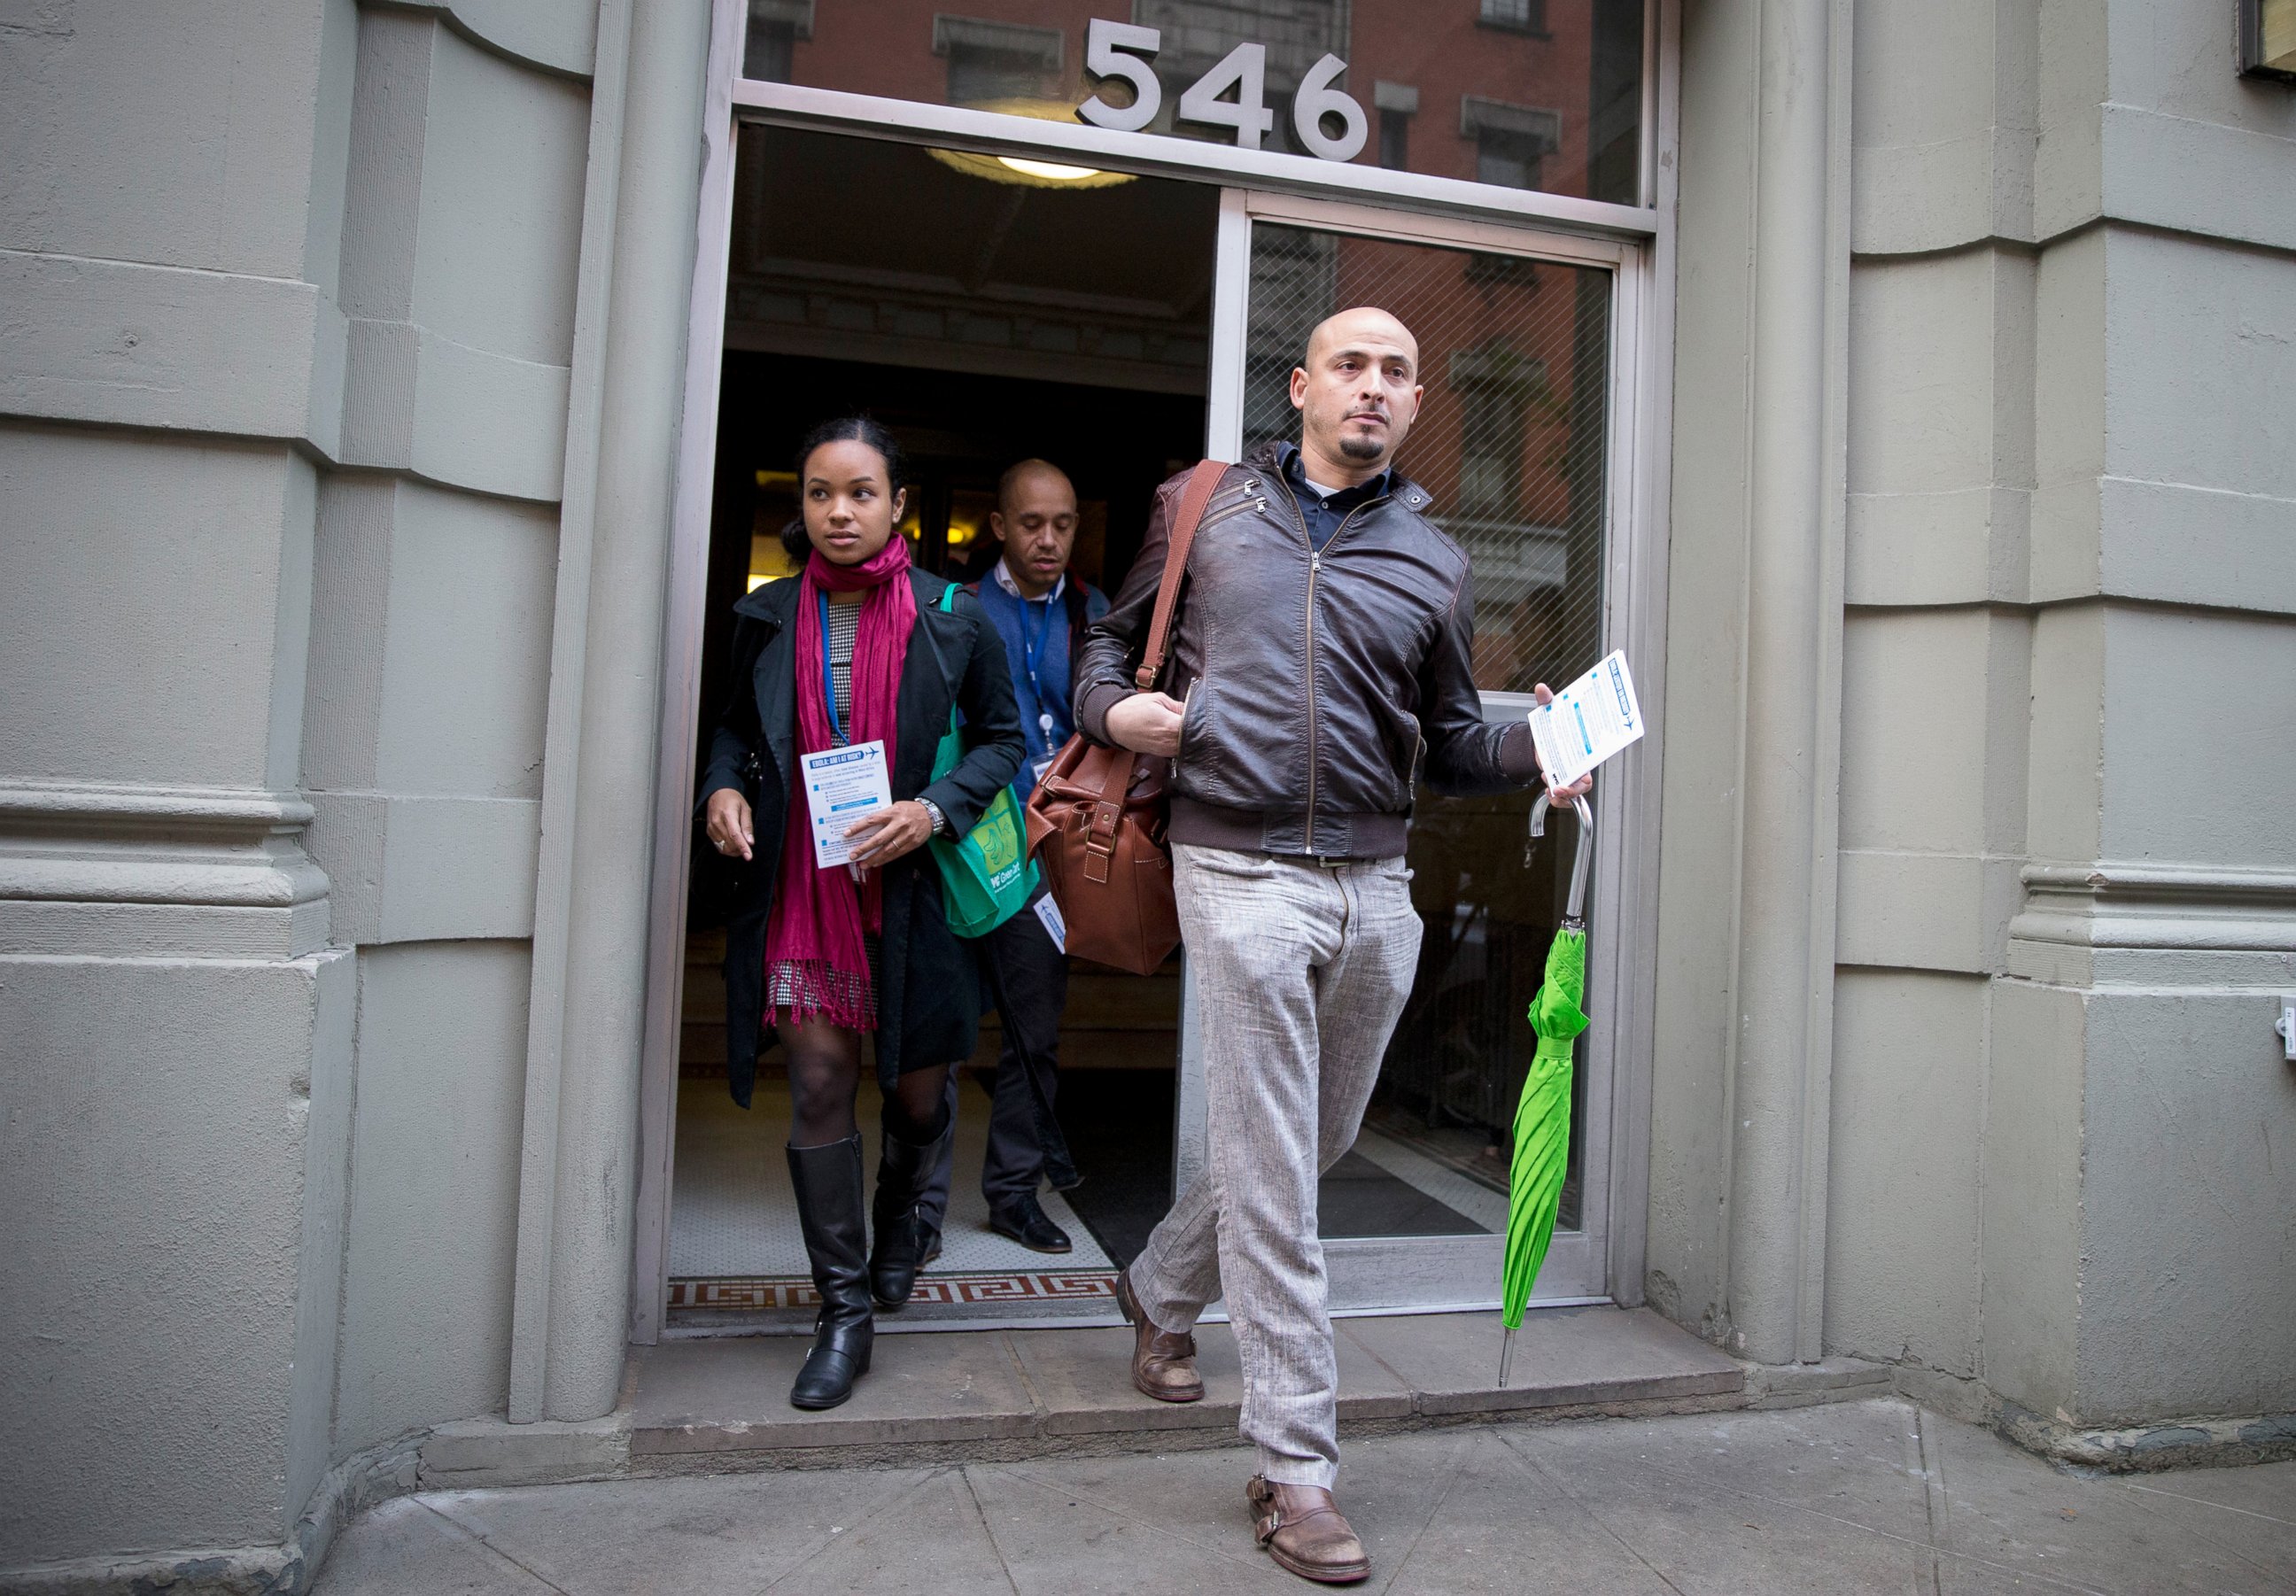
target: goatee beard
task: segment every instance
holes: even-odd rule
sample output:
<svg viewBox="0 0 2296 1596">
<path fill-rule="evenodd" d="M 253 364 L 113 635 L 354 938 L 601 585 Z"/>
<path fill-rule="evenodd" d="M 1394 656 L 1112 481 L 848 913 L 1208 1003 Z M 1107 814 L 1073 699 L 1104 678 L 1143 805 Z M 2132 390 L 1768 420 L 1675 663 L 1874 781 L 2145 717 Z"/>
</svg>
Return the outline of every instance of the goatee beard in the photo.
<svg viewBox="0 0 2296 1596">
<path fill-rule="evenodd" d="M 1385 454 L 1385 446 L 1381 440 L 1361 434 L 1349 433 L 1341 438 L 1339 447 L 1341 454 L 1352 460 L 1366 462 L 1377 462 Z"/>
</svg>

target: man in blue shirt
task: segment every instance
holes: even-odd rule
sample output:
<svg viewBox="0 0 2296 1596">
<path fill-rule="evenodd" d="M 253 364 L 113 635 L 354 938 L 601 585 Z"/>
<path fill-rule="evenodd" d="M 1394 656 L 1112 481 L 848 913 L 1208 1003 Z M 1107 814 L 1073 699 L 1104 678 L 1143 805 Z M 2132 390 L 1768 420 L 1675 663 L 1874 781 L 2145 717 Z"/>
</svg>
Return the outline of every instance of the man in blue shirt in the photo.
<svg viewBox="0 0 2296 1596">
<path fill-rule="evenodd" d="M 1032 459 L 1013 465 L 999 481 L 998 509 L 989 518 L 1002 555 L 989 576 L 972 588 L 1005 644 L 1029 752 L 1013 787 L 1017 799 L 1025 804 L 1042 772 L 1073 732 L 1070 692 L 1071 661 L 1084 628 L 1108 610 L 1107 596 L 1068 574 L 1078 520 L 1075 491 L 1064 473 L 1046 461 Z"/>
<path fill-rule="evenodd" d="M 1286 441 L 1277 446 L 1281 466 L 1316 550 L 1323 551 L 1352 512 L 1360 506 L 1389 495 L 1394 473 L 1392 467 L 1383 468 L 1364 482 L 1338 488 L 1308 478 L 1304 455 L 1299 446 Z"/>
<path fill-rule="evenodd" d="M 1010 468 L 1003 476 L 990 524 L 1001 547 L 998 563 L 972 590 L 1004 642 L 1027 743 L 1027 757 L 1012 785 L 1016 799 L 1025 804 L 1041 774 L 1074 730 L 1070 693 L 1071 665 L 1086 626 L 1106 612 L 1109 600 L 1067 571 L 1079 523 L 1076 495 L 1067 475 L 1046 461 L 1030 458 Z M 1056 1254 L 1071 1251 L 1071 1240 L 1045 1212 L 1037 1196 L 1042 1183 L 1064 1191 L 1079 1182 L 1054 1113 L 1059 1029 L 1065 1007 L 1068 970 L 1064 953 L 1034 904 L 979 942 L 984 977 L 999 1010 L 1004 1033 L 982 1175 L 992 1229 L 1036 1251 Z M 927 1217 L 938 1232 L 953 1174 L 953 1140 L 933 1191 L 922 1199 Z"/>
</svg>

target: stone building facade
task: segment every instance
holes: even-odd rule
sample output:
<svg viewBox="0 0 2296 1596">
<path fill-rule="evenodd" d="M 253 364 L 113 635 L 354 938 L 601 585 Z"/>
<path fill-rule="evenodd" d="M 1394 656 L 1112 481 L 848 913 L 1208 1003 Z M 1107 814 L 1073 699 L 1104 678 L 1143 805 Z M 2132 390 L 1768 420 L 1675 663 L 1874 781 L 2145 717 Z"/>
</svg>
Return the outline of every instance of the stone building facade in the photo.
<svg viewBox="0 0 2296 1596">
<path fill-rule="evenodd" d="M 37 1 L 0 31 L 0 1588 L 111 1589 L 155 1567 L 297 1570 L 438 1425 L 499 1419 L 505 1435 L 612 1412 L 629 1342 L 658 868 L 673 507 L 693 456 L 687 377 L 710 134 L 726 117 L 708 0 Z M 1754 1363 L 1878 1359 L 1916 1396 L 2057 1450 L 2110 1455 L 2112 1432 L 2182 1425 L 2191 1445 L 2296 1442 L 2296 1073 L 2273 1028 L 2296 976 L 2296 92 L 2238 72 L 2233 5 L 2152 0 L 1683 0 L 1652 11 L 1653 258 L 1667 402 L 1638 413 L 1662 462 L 1653 735 L 1631 819 L 1653 842 L 1624 896 L 1647 952 L 1643 998 L 1620 1023 L 1627 1139 L 1646 1139 L 1632 1274 L 1608 1282 Z"/>
</svg>

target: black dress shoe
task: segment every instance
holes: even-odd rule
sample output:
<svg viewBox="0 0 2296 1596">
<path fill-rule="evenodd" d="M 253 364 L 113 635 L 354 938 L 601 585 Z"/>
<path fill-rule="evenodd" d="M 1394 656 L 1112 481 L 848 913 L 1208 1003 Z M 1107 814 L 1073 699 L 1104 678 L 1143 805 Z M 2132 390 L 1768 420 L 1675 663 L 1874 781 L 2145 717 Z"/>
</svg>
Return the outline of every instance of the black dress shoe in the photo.
<svg viewBox="0 0 2296 1596">
<path fill-rule="evenodd" d="M 1046 1215 L 1034 1194 L 1021 1197 L 1002 1208 L 992 1209 L 989 1223 L 992 1231 L 1038 1253 L 1065 1254 L 1073 1250 L 1070 1238 Z"/>
</svg>

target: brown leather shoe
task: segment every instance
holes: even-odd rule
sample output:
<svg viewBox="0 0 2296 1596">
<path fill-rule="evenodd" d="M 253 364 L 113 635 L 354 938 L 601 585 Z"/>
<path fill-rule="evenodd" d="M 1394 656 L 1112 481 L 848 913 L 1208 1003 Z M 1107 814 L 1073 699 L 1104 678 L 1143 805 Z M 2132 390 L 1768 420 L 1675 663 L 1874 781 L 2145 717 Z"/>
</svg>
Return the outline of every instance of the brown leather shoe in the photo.
<svg viewBox="0 0 2296 1596">
<path fill-rule="evenodd" d="M 1310 1581 L 1332 1584 L 1354 1583 L 1366 1578 L 1371 1565 L 1366 1550 L 1336 1507 L 1331 1492 L 1325 1488 L 1269 1482 L 1264 1476 L 1253 1476 L 1247 1486 L 1247 1497 L 1254 1515 L 1257 1540 L 1284 1569 Z"/>
<path fill-rule="evenodd" d="M 1136 1341 L 1131 1365 L 1133 1384 L 1144 1394 L 1157 1400 L 1178 1404 L 1197 1402 L 1204 1395 L 1204 1387 L 1193 1363 L 1198 1348 L 1192 1334 L 1177 1334 L 1162 1330 L 1141 1311 L 1129 1286 L 1128 1267 L 1116 1281 L 1116 1301 L 1126 1322 L 1136 1329 Z"/>
</svg>

